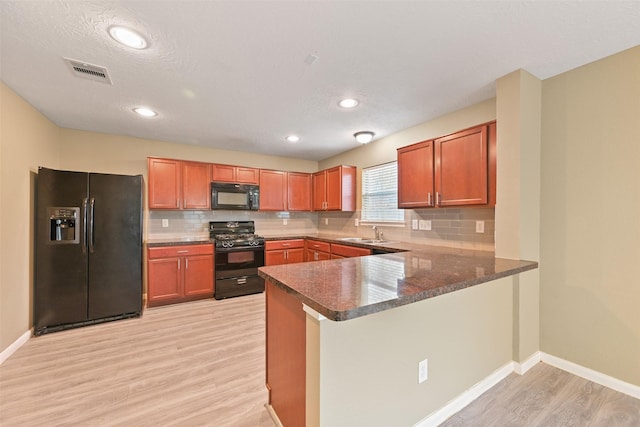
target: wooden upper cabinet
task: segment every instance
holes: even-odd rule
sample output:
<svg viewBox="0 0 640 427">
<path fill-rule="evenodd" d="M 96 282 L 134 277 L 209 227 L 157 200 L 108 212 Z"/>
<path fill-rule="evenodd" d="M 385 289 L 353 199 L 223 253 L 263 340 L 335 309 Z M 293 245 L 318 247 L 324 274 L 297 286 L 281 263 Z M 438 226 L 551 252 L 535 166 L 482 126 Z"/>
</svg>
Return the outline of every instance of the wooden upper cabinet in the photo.
<svg viewBox="0 0 640 427">
<path fill-rule="evenodd" d="M 312 207 L 314 211 L 326 210 L 325 203 L 326 205 L 326 171 L 322 171 L 312 174 L 312 186 L 313 200 Z"/>
<path fill-rule="evenodd" d="M 397 157 L 398 177 L 398 208 L 409 208 L 430 206 L 434 206 L 434 145 L 433 141 L 426 141 L 398 149 Z"/>
<path fill-rule="evenodd" d="M 183 162 L 182 169 L 182 191 L 183 189 L 182 206 L 183 209 L 210 209 L 210 201 L 211 197 L 210 188 L 211 165 L 207 163 L 191 162 Z"/>
<path fill-rule="evenodd" d="M 495 206 L 496 165 L 496 123 L 492 122 L 429 141 L 425 141 L 398 149 L 398 207 L 403 208 L 440 207 L 474 205 Z"/>
<path fill-rule="evenodd" d="M 289 172 L 266 170 L 262 169 L 260 173 L 260 210 L 281 211 L 311 211 L 311 175 L 307 173 Z"/>
<path fill-rule="evenodd" d="M 287 174 L 287 185 L 288 189 L 287 194 L 287 210 L 292 211 L 311 211 L 312 207 L 311 204 L 312 200 L 311 193 L 311 175 L 307 173 L 289 172 Z"/>
<path fill-rule="evenodd" d="M 149 157 L 148 162 L 148 201 L 149 209 L 210 209 L 210 164 L 204 163 Z"/>
<path fill-rule="evenodd" d="M 287 210 L 286 202 L 287 200 L 287 173 L 282 171 L 264 170 L 260 170 L 260 210 L 281 211 Z"/>
<path fill-rule="evenodd" d="M 259 184 L 259 169 L 240 166 L 220 164 L 212 164 L 212 181 L 254 184 Z"/>
<path fill-rule="evenodd" d="M 488 161 L 487 126 L 481 126 L 435 140 L 435 169 L 436 203 L 440 206 L 454 206 L 487 204 L 488 198 Z"/>
<path fill-rule="evenodd" d="M 313 206 L 314 210 L 351 211 L 355 211 L 356 205 L 356 167 L 352 166 L 345 166 L 341 165 L 322 171 L 318 172 L 313 175 Z"/>
<path fill-rule="evenodd" d="M 178 160 L 155 158 L 150 157 L 148 160 L 148 203 L 149 209 L 181 209 L 182 177 L 181 171 L 182 167 L 182 162 Z"/>
</svg>

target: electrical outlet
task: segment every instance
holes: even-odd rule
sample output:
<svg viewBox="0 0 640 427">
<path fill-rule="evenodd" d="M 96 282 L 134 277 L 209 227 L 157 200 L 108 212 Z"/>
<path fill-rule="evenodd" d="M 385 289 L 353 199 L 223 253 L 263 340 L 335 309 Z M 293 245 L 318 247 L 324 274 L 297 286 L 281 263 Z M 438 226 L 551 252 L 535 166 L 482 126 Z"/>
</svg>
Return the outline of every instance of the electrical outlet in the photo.
<svg viewBox="0 0 640 427">
<path fill-rule="evenodd" d="M 355 220 L 355 226 L 358 227 L 359 225 L 359 220 L 357 217 Z"/>
<path fill-rule="evenodd" d="M 414 219 L 413 221 L 412 219 L 412 228 L 413 230 L 417 230 L 418 228 L 418 220 Z"/>
<path fill-rule="evenodd" d="M 420 220 L 419 223 L 419 229 L 421 230 L 425 230 L 430 231 L 431 229 L 431 220 Z"/>
<path fill-rule="evenodd" d="M 287 225 L 288 223 L 288 219 L 284 218 L 283 221 L 283 225 Z"/>
<path fill-rule="evenodd" d="M 329 219 L 327 218 L 324 219 L 324 224 L 327 225 L 329 224 Z"/>
<path fill-rule="evenodd" d="M 419 362 L 418 373 L 418 383 L 422 383 L 426 381 L 428 378 L 428 359 L 425 359 Z"/>
<path fill-rule="evenodd" d="M 484 233 L 484 221 L 476 221 L 476 233 Z"/>
<path fill-rule="evenodd" d="M 162 219 L 162 226 L 163 228 L 167 228 L 169 225 L 168 219 Z"/>
</svg>

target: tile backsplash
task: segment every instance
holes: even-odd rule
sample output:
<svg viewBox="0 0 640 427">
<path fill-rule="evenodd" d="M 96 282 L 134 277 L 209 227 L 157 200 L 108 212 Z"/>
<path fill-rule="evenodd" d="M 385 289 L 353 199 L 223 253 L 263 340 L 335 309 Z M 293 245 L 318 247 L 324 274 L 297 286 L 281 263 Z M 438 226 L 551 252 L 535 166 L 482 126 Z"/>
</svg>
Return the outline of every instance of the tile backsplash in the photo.
<svg viewBox="0 0 640 427">
<path fill-rule="evenodd" d="M 405 210 L 405 220 L 404 225 L 388 225 L 373 223 L 360 223 L 357 227 L 355 220 L 360 218 L 360 212 L 351 213 L 335 212 L 319 213 L 318 228 L 318 233 L 328 233 L 348 236 L 374 238 L 374 232 L 371 226 L 375 224 L 384 235 L 385 240 L 391 241 L 396 240 L 444 246 L 483 250 L 494 250 L 495 244 L 495 208 L 490 208 L 476 207 L 472 208 L 446 208 L 415 210 Z M 431 230 L 412 230 L 412 220 L 419 220 L 431 221 Z M 484 221 L 484 232 L 476 233 L 476 221 Z"/>
<path fill-rule="evenodd" d="M 170 211 L 148 210 L 149 218 L 147 225 L 147 233 L 148 239 L 174 238 L 181 237 L 208 237 L 208 231 L 209 221 L 240 221 L 255 220 L 256 233 L 264 236 L 285 235 L 299 235 L 316 234 L 318 230 L 318 214 L 311 212 L 270 212 L 228 211 L 224 210 L 218 211 Z M 162 227 L 162 219 L 167 220 L 168 226 Z M 287 224 L 283 225 L 285 219 Z"/>
<path fill-rule="evenodd" d="M 333 234 L 349 237 L 373 237 L 372 223 L 361 223 L 355 226 L 355 220 L 360 218 L 360 212 L 262 212 L 240 211 L 148 211 L 147 239 L 154 239 L 188 237 L 208 237 L 208 221 L 247 220 L 255 220 L 257 234 L 265 236 L 277 236 Z M 494 208 L 446 208 L 415 210 L 405 210 L 405 225 L 382 225 L 376 224 L 386 240 L 395 240 L 462 248 L 485 250 L 494 250 L 495 212 Z M 431 221 L 431 230 L 412 230 L 412 220 L 422 220 Z M 484 233 L 476 233 L 476 221 L 484 221 Z M 167 220 L 168 226 L 162 227 L 162 219 Z"/>
</svg>

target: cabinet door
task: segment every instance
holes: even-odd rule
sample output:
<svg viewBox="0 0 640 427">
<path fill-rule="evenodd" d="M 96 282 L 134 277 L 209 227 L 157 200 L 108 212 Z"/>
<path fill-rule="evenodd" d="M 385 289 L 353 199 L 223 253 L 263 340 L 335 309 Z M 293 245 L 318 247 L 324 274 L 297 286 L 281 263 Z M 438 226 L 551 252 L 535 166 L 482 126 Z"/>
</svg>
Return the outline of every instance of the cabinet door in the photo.
<svg viewBox="0 0 640 427">
<path fill-rule="evenodd" d="M 181 161 L 168 159 L 152 158 L 148 158 L 148 203 L 149 209 L 180 209 L 181 189 L 182 185 L 181 180 Z"/>
<path fill-rule="evenodd" d="M 182 168 L 183 198 L 182 208 L 187 209 L 210 209 L 210 187 L 211 177 L 210 164 L 194 162 L 183 162 Z"/>
<path fill-rule="evenodd" d="M 212 166 L 212 181 L 223 182 L 236 182 L 236 167 L 232 165 L 214 164 Z"/>
<path fill-rule="evenodd" d="M 236 169 L 236 181 L 239 183 L 244 183 L 259 184 L 259 169 L 242 167 L 238 166 Z"/>
<path fill-rule="evenodd" d="M 435 184 L 437 195 L 436 203 L 440 206 L 474 205 L 487 203 L 488 183 L 487 140 L 487 125 L 477 127 L 435 140 Z"/>
<path fill-rule="evenodd" d="M 269 250 L 265 252 L 265 264 L 266 266 L 286 264 L 286 250 Z"/>
<path fill-rule="evenodd" d="M 166 303 L 181 297 L 183 293 L 182 286 L 182 268 L 181 258 L 161 258 L 157 259 L 152 259 L 148 260 L 147 306 L 158 305 L 162 303 Z"/>
<path fill-rule="evenodd" d="M 342 210 L 342 178 L 341 171 L 340 167 L 335 167 L 327 170 L 326 177 L 326 192 L 327 210 Z"/>
<path fill-rule="evenodd" d="M 214 263 L 212 255 L 200 255 L 196 256 L 184 257 L 184 296 L 204 295 L 213 296 L 214 276 L 213 268 Z"/>
<path fill-rule="evenodd" d="M 313 205 L 312 207 L 314 211 L 326 210 L 326 171 L 322 171 L 313 174 L 312 178 L 313 196 Z"/>
<path fill-rule="evenodd" d="M 426 141 L 399 149 L 397 154 L 398 180 L 398 208 L 404 208 L 429 207 L 434 206 L 434 162 L 433 141 Z"/>
<path fill-rule="evenodd" d="M 293 249 L 287 249 L 286 252 L 287 252 L 286 257 L 286 263 L 288 264 L 304 262 L 305 258 L 305 252 L 304 248 L 295 248 Z"/>
<path fill-rule="evenodd" d="M 288 208 L 286 207 L 287 181 L 286 172 L 267 170 L 260 170 L 260 210 L 284 211 Z"/>
<path fill-rule="evenodd" d="M 288 211 L 311 211 L 311 175 L 306 173 L 288 172 L 287 177 L 288 184 L 287 199 Z"/>
</svg>

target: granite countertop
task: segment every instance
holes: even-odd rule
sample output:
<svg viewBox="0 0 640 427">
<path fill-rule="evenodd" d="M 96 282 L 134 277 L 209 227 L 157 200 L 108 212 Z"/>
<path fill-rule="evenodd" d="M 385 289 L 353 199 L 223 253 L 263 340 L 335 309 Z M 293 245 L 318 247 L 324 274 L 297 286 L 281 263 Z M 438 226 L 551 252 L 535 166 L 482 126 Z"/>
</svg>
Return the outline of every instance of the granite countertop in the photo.
<svg viewBox="0 0 640 427">
<path fill-rule="evenodd" d="M 149 239 L 145 241 L 146 247 L 172 246 L 187 245 L 207 244 L 211 244 L 214 242 L 207 236 L 202 237 L 196 236 L 192 237 L 176 237 L 172 238 L 170 237 L 159 239 Z"/>
<path fill-rule="evenodd" d="M 537 262 L 496 258 L 493 252 L 458 249 L 405 243 L 367 245 L 353 244 L 324 237 L 311 237 L 336 243 L 403 251 L 389 254 L 263 267 L 259 268 L 259 274 L 298 299 L 304 304 L 331 320 L 344 321 L 426 299 L 537 268 Z"/>
</svg>

